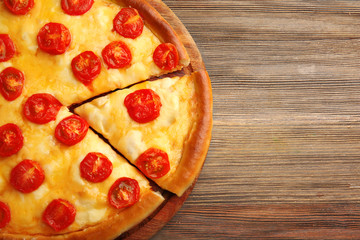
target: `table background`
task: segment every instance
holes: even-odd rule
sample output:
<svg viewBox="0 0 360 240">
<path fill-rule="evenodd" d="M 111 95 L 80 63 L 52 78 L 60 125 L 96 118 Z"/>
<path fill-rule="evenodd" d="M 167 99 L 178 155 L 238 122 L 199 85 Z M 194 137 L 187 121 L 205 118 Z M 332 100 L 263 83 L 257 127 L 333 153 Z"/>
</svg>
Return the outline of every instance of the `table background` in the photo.
<svg viewBox="0 0 360 240">
<path fill-rule="evenodd" d="M 214 124 L 212 141 L 204 167 L 193 192 L 177 214 L 153 239 L 247 239 L 251 238 L 296 239 L 360 239 L 360 60 L 360 1 L 309 1 L 288 0 L 284 1 L 200 0 L 162 0 L 173 10 L 190 32 L 199 48 L 212 81 L 214 104 Z"/>
</svg>

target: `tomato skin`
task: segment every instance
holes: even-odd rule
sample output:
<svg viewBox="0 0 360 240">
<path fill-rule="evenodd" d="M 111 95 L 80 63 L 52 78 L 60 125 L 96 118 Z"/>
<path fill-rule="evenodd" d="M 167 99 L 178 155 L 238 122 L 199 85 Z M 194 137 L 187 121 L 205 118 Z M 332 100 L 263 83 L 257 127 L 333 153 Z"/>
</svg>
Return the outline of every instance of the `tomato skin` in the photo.
<svg viewBox="0 0 360 240">
<path fill-rule="evenodd" d="M 155 50 L 153 55 L 153 59 L 155 63 L 160 69 L 169 71 L 174 69 L 179 63 L 179 57 L 178 52 L 176 48 L 173 44 L 169 43 L 161 43 Z"/>
<path fill-rule="evenodd" d="M 45 124 L 56 119 L 56 117 L 62 105 L 55 97 L 50 94 L 46 93 L 40 93 L 32 95 L 28 98 L 24 105 L 23 112 L 24 116 L 30 121 L 37 124 Z"/>
<path fill-rule="evenodd" d="M 0 228 L 4 228 L 11 220 L 11 214 L 9 206 L 5 203 L 0 201 Z"/>
<path fill-rule="evenodd" d="M 117 209 L 126 208 L 124 207 L 129 207 L 138 202 L 140 195 L 140 188 L 138 182 L 134 179 L 123 177 L 121 178 L 117 179 L 111 187 L 108 194 L 108 200 L 111 205 Z"/>
<path fill-rule="evenodd" d="M 119 68 L 125 68 L 130 66 L 131 65 L 132 57 L 131 51 L 125 43 L 121 41 L 113 41 L 105 47 L 102 51 L 102 56 L 104 60 L 105 63 L 107 64 L 108 68 L 118 69 Z"/>
<path fill-rule="evenodd" d="M 23 147 L 23 143 L 24 139 L 20 128 L 16 125 L 12 123 L 8 123 L 0 127 L 0 157 L 7 157 L 17 153 Z"/>
<path fill-rule="evenodd" d="M 42 217 L 43 221 L 56 231 L 60 231 L 66 228 L 72 224 L 74 222 L 76 214 L 76 208 L 68 201 L 64 199 L 59 198 L 52 201 L 47 207 L 43 213 Z"/>
<path fill-rule="evenodd" d="M 110 175 L 113 169 L 113 167 L 112 163 L 106 156 L 101 153 L 93 152 L 87 154 L 80 164 L 80 169 L 81 177 L 87 180 L 88 181 L 95 183 L 101 182 L 108 178 Z"/>
<path fill-rule="evenodd" d="M 147 123 L 154 120 L 159 117 L 162 104 L 159 95 L 150 89 L 140 89 L 126 96 L 124 100 L 124 104 L 127 109 L 129 116 L 135 121 L 139 123 Z"/>
<path fill-rule="evenodd" d="M 43 182 L 45 178 L 45 174 L 39 163 L 35 161 L 26 159 L 21 162 L 12 169 L 10 176 L 10 182 L 13 187 L 17 190 L 23 193 L 29 193 L 34 191 L 40 187 Z"/>
<path fill-rule="evenodd" d="M 133 8 L 122 8 L 116 16 L 113 21 L 113 26 L 116 31 L 117 32 L 122 36 L 126 38 L 129 38 L 134 39 L 141 35 L 143 31 L 143 28 L 144 24 L 142 19 L 137 10 Z"/>
<path fill-rule="evenodd" d="M 100 74 L 101 70 L 101 63 L 100 58 L 91 51 L 85 51 L 77 56 L 73 59 L 71 64 L 72 68 L 72 70 L 76 78 L 86 86 L 91 84 L 94 79 Z"/>
<path fill-rule="evenodd" d="M 0 92 L 4 98 L 8 101 L 12 101 L 16 99 L 21 95 L 24 85 L 25 76 L 24 75 L 21 71 L 17 69 L 12 67 L 9 67 L 5 69 L 0 73 Z"/>
<path fill-rule="evenodd" d="M 170 165 L 167 153 L 159 149 L 154 148 L 150 148 L 147 150 L 139 156 L 135 163 L 135 164 L 139 169 L 142 172 L 148 177 L 152 179 L 156 179 L 160 178 L 164 176 L 168 173 L 170 169 Z"/>
<path fill-rule="evenodd" d="M 26 14 L 33 8 L 34 4 L 34 0 L 27 0 L 27 2 L 23 3 L 23 1 L 19 0 L 4 0 L 4 2 L 6 6 L 13 14 L 20 15 L 24 15 Z"/>
<path fill-rule="evenodd" d="M 66 118 L 65 118 L 61 121 L 60 121 L 55 130 L 55 137 L 61 142 L 66 145 L 71 146 L 76 144 L 83 140 L 87 133 L 89 126 L 87 122 L 83 119 L 76 115 L 72 115 Z"/>
<path fill-rule="evenodd" d="M 15 55 L 16 49 L 14 44 L 8 34 L 0 34 L 0 62 L 4 62 L 9 60 Z"/>
<path fill-rule="evenodd" d="M 40 30 L 37 36 L 37 40 L 39 48 L 45 52 L 46 52 L 52 55 L 57 55 L 65 53 L 69 46 L 70 46 L 71 40 L 71 34 L 67 27 L 60 23 L 57 23 L 52 22 L 45 24 Z"/>
<path fill-rule="evenodd" d="M 82 15 L 86 13 L 86 12 L 90 10 L 94 2 L 94 0 L 76 0 L 78 1 L 70 0 L 61 0 L 61 6 L 64 12 L 69 15 L 76 16 Z"/>
</svg>

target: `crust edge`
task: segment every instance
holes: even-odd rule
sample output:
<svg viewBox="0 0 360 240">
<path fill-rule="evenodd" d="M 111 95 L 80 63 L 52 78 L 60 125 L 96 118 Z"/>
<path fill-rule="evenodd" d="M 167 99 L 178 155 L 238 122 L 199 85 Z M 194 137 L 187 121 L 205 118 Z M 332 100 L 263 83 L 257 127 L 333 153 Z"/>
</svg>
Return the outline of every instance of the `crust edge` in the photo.
<svg viewBox="0 0 360 240">
<path fill-rule="evenodd" d="M 186 142 L 182 157 L 174 175 L 170 178 L 165 179 L 160 185 L 164 188 L 180 196 L 188 189 L 199 175 L 205 160 L 209 147 L 211 139 L 212 125 L 212 92 L 210 79 L 208 73 L 204 70 L 192 73 L 195 79 L 195 87 L 199 102 L 198 103 L 198 112 L 197 121 L 195 127 L 191 132 L 188 141 Z"/>
<path fill-rule="evenodd" d="M 180 66 L 185 67 L 190 64 L 190 59 L 186 50 L 184 46 L 179 37 L 173 28 L 160 14 L 151 4 L 144 0 L 119 0 L 117 1 L 129 6 L 134 7 L 140 12 L 142 17 L 145 19 L 146 25 L 160 40 L 162 42 L 167 42 L 171 43 L 175 45 L 178 51 L 179 55 L 179 60 Z"/>
</svg>

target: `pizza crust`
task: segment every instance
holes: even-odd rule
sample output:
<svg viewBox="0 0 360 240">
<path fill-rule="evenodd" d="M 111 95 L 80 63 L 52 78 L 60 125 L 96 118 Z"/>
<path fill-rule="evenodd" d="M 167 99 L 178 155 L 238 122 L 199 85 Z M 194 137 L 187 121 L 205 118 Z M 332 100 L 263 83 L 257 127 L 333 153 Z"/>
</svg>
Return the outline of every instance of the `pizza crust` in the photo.
<svg viewBox="0 0 360 240">
<path fill-rule="evenodd" d="M 144 0 L 121 0 L 121 2 L 127 6 L 130 6 L 138 10 L 141 16 L 144 18 L 146 26 L 159 38 L 161 42 L 167 43 L 171 43 L 175 45 L 178 51 L 179 55 L 179 63 L 178 70 L 189 65 L 190 59 L 184 46 L 179 37 L 175 31 L 151 4 Z"/>
<path fill-rule="evenodd" d="M 186 28 L 172 10 L 161 1 L 159 0 L 148 0 L 147 2 L 155 8 L 165 19 L 172 27 L 175 31 L 180 39 L 182 43 L 185 47 L 188 54 L 190 58 L 190 64 L 185 70 L 186 74 L 191 74 L 192 72 L 197 71 L 206 70 L 201 54 L 197 47 L 196 43 Z"/>
<path fill-rule="evenodd" d="M 188 139 L 184 144 L 183 153 L 179 164 L 174 174 L 163 179 L 159 179 L 158 182 L 161 186 L 174 193 L 180 196 L 188 189 L 198 176 L 204 163 L 211 139 L 212 123 L 212 93 L 210 79 L 206 71 L 193 72 L 193 74 L 197 99 L 197 112 L 193 113 L 193 114 L 197 115 L 197 119 L 193 126 Z"/>
</svg>

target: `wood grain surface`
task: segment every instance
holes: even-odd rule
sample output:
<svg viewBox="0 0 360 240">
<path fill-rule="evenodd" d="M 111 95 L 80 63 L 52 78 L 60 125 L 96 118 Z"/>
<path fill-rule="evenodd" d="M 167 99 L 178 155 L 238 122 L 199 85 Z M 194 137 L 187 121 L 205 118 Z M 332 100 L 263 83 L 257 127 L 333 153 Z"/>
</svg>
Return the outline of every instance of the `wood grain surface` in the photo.
<svg viewBox="0 0 360 240">
<path fill-rule="evenodd" d="M 182 208 L 175 216 L 153 239 L 250 239 L 360 239 L 360 33 L 360 1 L 309 1 L 290 0 L 284 1 L 200 0 L 163 0 L 174 12 L 188 29 L 198 46 L 212 81 L 214 102 L 214 125 L 212 141 L 205 165 L 194 189 Z"/>
</svg>

